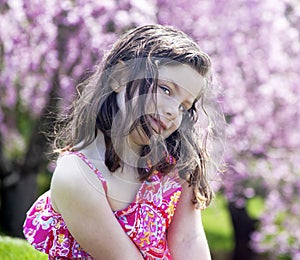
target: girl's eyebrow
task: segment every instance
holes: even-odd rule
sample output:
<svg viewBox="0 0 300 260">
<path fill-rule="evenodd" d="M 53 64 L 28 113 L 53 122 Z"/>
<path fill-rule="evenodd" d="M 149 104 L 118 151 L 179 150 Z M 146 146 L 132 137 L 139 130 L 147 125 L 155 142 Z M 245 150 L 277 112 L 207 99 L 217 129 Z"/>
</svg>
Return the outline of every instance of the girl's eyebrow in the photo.
<svg viewBox="0 0 300 260">
<path fill-rule="evenodd" d="M 171 84 L 174 88 L 176 92 L 181 94 L 181 88 L 183 87 L 181 87 L 176 83 L 173 81 L 169 79 L 161 79 L 159 80 L 163 82 L 163 83 L 165 82 Z M 186 100 L 186 102 L 188 106 L 192 106 L 193 104 L 193 102 L 191 102 L 188 100 Z"/>
</svg>

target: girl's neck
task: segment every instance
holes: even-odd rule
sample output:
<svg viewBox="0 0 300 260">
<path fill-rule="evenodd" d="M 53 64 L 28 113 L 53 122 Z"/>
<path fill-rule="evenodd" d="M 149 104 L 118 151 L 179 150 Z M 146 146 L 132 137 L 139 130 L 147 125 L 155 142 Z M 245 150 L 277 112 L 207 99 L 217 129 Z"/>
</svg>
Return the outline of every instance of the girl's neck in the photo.
<svg viewBox="0 0 300 260">
<path fill-rule="evenodd" d="M 98 158 L 103 161 L 105 161 L 105 155 L 106 147 L 103 133 L 99 130 L 98 129 L 97 134 L 95 142 L 96 147 L 98 155 Z"/>
<path fill-rule="evenodd" d="M 139 150 L 136 149 L 142 149 L 139 147 L 134 147 L 130 144 L 127 142 L 125 142 L 126 149 L 119 155 L 121 160 L 121 168 L 127 168 L 136 169 L 137 165 L 137 163 L 139 160 Z M 105 156 L 106 146 L 103 133 L 99 130 L 98 129 L 96 140 L 95 139 L 95 144 L 97 151 L 98 155 L 97 156 L 100 160 L 104 162 L 105 160 Z"/>
<path fill-rule="evenodd" d="M 137 180 L 139 179 L 136 165 L 138 164 L 133 162 L 138 159 L 135 158 L 138 158 L 136 154 L 134 156 L 130 153 L 134 153 L 132 151 L 126 154 L 125 153 L 125 158 L 121 158 L 121 167 L 116 170 L 113 174 L 115 176 L 122 175 L 122 179 L 126 177 L 128 182 L 133 183 L 139 183 Z M 104 163 L 105 159 L 105 155 L 106 147 L 103 133 L 99 130 L 98 129 L 97 136 L 95 142 L 96 149 L 98 154 L 97 157 Z"/>
</svg>

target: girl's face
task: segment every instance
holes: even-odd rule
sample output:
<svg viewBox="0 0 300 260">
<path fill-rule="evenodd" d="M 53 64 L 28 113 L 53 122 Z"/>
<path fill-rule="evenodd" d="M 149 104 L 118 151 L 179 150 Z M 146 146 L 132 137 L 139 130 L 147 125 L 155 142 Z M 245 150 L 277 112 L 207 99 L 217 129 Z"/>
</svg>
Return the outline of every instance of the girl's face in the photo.
<svg viewBox="0 0 300 260">
<path fill-rule="evenodd" d="M 178 129 L 182 121 L 183 115 L 185 113 L 191 108 L 195 100 L 200 97 L 205 85 L 205 79 L 198 72 L 188 65 L 182 64 L 183 65 L 163 66 L 158 69 L 158 84 L 156 98 L 157 102 L 155 105 L 150 97 L 147 105 L 146 103 L 146 117 L 155 134 L 159 135 L 165 139 Z M 143 146 L 149 144 L 149 138 L 141 131 L 135 128 L 129 135 L 129 141 L 132 148 L 138 148 Z M 121 91 L 117 97 L 118 102 L 121 109 L 124 104 L 124 91 Z"/>
</svg>

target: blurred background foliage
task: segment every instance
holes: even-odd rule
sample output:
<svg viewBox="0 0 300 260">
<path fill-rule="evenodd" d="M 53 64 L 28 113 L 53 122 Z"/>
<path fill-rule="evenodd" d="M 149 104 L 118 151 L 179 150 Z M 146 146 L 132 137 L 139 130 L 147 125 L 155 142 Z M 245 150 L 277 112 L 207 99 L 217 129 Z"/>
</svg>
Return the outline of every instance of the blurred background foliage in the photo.
<svg viewBox="0 0 300 260">
<path fill-rule="evenodd" d="M 1 0 L 0 5 L 0 167 L 1 189 L 1 231 L 10 236 L 22 237 L 22 224 L 27 210 L 39 194 L 48 188 L 54 164 L 46 155 L 51 149 L 43 133 L 53 131 L 53 123 L 60 112 L 66 110 L 74 97 L 76 84 L 92 70 L 94 65 L 122 32 L 139 25 L 154 23 L 173 25 L 191 35 L 212 58 L 215 72 L 214 86 L 220 89 L 219 103 L 223 108 L 227 121 L 225 150 L 224 155 L 229 168 L 224 174 L 213 180 L 217 193 L 222 194 L 204 217 L 204 224 L 216 227 L 216 234 L 222 230 L 220 225 L 225 219 L 217 219 L 220 199 L 229 217 L 234 242 L 226 248 L 230 250 L 234 247 L 232 259 L 254 259 L 258 254 L 270 258 L 300 259 L 300 205 L 300 55 L 300 2 L 296 0 L 213 0 L 175 0 L 171 1 L 161 0 L 105 0 L 101 1 L 81 0 Z M 217 237 L 209 233 L 210 244 L 217 244 Z"/>
</svg>

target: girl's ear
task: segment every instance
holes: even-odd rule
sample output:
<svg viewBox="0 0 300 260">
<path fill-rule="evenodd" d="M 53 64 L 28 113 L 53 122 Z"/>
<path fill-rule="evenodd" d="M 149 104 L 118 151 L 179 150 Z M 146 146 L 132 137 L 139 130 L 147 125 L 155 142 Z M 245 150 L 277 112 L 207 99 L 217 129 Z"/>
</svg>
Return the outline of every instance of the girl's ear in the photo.
<svg viewBox="0 0 300 260">
<path fill-rule="evenodd" d="M 114 92 L 119 93 L 126 85 L 128 78 L 128 69 L 126 65 L 123 61 L 120 61 L 113 67 L 112 72 L 109 78 L 109 84 Z"/>
</svg>

